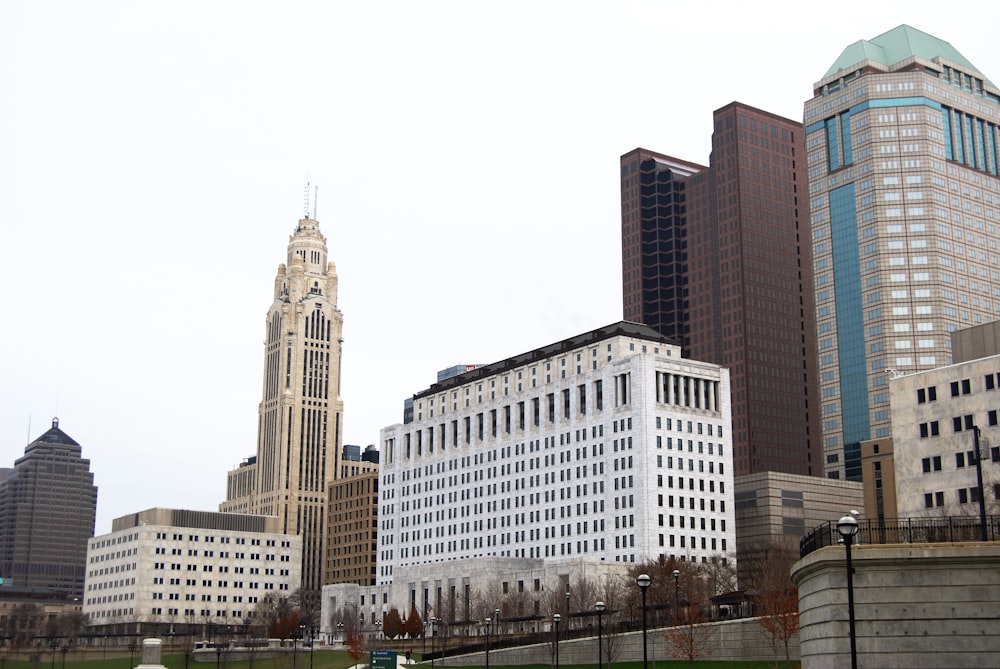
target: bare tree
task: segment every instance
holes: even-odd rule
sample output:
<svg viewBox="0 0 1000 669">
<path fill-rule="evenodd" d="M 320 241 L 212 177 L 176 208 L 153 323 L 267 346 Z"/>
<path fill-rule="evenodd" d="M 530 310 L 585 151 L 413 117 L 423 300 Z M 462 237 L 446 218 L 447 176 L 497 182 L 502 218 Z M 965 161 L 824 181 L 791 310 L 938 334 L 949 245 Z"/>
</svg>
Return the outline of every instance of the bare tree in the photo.
<svg viewBox="0 0 1000 669">
<path fill-rule="evenodd" d="M 705 624 L 708 620 L 700 606 L 688 604 L 684 606 L 680 612 L 681 623 L 669 628 L 664 635 L 667 645 L 666 650 L 672 657 L 688 660 L 690 666 L 694 666 L 694 662 L 711 654 L 711 649 L 709 645 L 713 631 L 711 627 Z"/>
<path fill-rule="evenodd" d="M 501 607 L 503 599 L 502 587 L 499 580 L 491 580 L 484 588 L 478 589 L 473 593 L 472 600 L 472 612 L 473 618 L 481 622 L 488 618 L 493 618 L 495 610 Z"/>
<path fill-rule="evenodd" d="M 76 611 L 60 613 L 55 620 L 55 627 L 59 636 L 67 638 L 68 643 L 75 643 L 88 625 L 88 616 L 82 612 Z"/>
<path fill-rule="evenodd" d="M 780 648 L 784 647 L 786 666 L 790 666 L 789 644 L 799 630 L 798 599 L 797 589 L 790 577 L 791 569 L 798 556 L 794 550 L 780 543 L 774 543 L 763 551 L 764 558 L 757 564 L 753 566 L 755 592 L 754 596 L 758 617 L 757 621 L 776 656 Z"/>
<path fill-rule="evenodd" d="M 585 612 L 592 613 L 594 604 L 599 600 L 599 584 L 596 582 L 581 575 L 572 584 L 569 590 L 570 595 L 569 602 L 569 610 L 570 614 L 577 613 L 583 614 Z M 589 616 L 580 620 L 592 620 Z M 569 620 L 567 620 L 567 629 L 569 629 Z"/>
<path fill-rule="evenodd" d="M 22 603 L 15 606 L 6 617 L 6 621 L 3 634 L 10 639 L 12 647 L 17 648 L 28 645 L 41 631 L 44 620 L 44 610 L 39 604 Z"/>
<path fill-rule="evenodd" d="M 606 606 L 604 617 L 604 626 L 606 631 L 603 635 L 603 653 L 609 665 L 613 665 L 619 658 L 624 641 L 624 635 L 614 632 L 621 628 L 625 619 L 624 613 L 627 609 L 627 598 L 626 579 L 620 576 L 606 575 L 601 581 L 599 593 Z"/>
<path fill-rule="evenodd" d="M 532 604 L 533 600 L 528 591 L 521 589 L 522 590 L 513 591 L 509 593 L 506 599 L 506 615 L 510 618 L 523 618 L 533 614 L 533 608 Z"/>
<path fill-rule="evenodd" d="M 299 588 L 288 597 L 288 602 L 291 607 L 297 610 L 300 622 L 311 629 L 318 626 L 321 607 L 321 595 L 319 590 L 314 590 Z"/>
</svg>

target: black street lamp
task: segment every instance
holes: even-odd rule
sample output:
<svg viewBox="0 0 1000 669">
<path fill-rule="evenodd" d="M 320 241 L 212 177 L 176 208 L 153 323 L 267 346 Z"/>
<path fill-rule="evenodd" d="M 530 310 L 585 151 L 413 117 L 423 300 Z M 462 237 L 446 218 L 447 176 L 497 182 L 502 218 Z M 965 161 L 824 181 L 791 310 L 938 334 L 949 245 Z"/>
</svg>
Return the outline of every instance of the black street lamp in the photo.
<svg viewBox="0 0 1000 669">
<path fill-rule="evenodd" d="M 217 664 L 217 669 L 220 669 L 221 665 L 221 658 L 222 650 L 221 646 L 216 646 Z"/>
<path fill-rule="evenodd" d="M 53 639 L 49 642 L 51 650 L 51 668 L 54 669 L 55 665 L 55 660 L 56 650 L 58 646 L 57 640 Z"/>
<path fill-rule="evenodd" d="M 602 600 L 595 603 L 594 607 L 598 615 L 598 651 L 599 649 L 598 658 L 598 669 L 603 669 L 603 659 L 602 652 L 603 654 L 602 637 L 602 617 L 607 605 Z"/>
<path fill-rule="evenodd" d="M 497 641 L 497 645 L 499 648 L 499 642 L 501 630 L 500 623 L 500 616 L 501 612 L 498 607 L 494 612 L 493 622 L 494 634 Z"/>
<path fill-rule="evenodd" d="M 134 665 L 134 656 L 136 649 L 136 644 L 133 642 L 129 644 L 128 648 L 130 652 L 130 667 Z"/>
<path fill-rule="evenodd" d="M 675 592 L 674 607 L 675 619 L 679 622 L 679 578 L 681 574 L 680 570 L 675 569 L 672 573 L 675 583 Z"/>
<path fill-rule="evenodd" d="M 487 617 L 484 621 L 484 626 L 486 638 L 485 639 L 485 668 L 489 669 L 489 650 L 490 634 L 491 618 Z"/>
<path fill-rule="evenodd" d="M 447 648 L 448 632 L 447 622 L 443 619 L 438 619 L 437 622 L 441 627 L 442 639 L 442 651 L 441 664 L 443 669 L 445 665 L 446 649 Z"/>
<path fill-rule="evenodd" d="M 851 545 L 859 530 L 858 520 L 851 515 L 845 515 L 837 522 L 837 530 L 843 539 L 846 550 L 847 583 L 848 595 L 849 628 L 851 663 L 851 669 L 857 669 L 856 637 L 853 586 L 853 571 L 851 555 Z"/>
<path fill-rule="evenodd" d="M 987 541 L 987 531 L 986 518 L 985 499 L 983 483 L 981 455 L 980 448 L 980 429 L 976 426 L 973 427 L 974 439 L 975 462 L 976 466 L 979 503 L 979 510 L 981 530 L 981 541 Z"/>
<path fill-rule="evenodd" d="M 567 630 L 569 630 L 570 618 L 570 604 L 571 594 L 569 590 L 565 591 L 566 608 L 566 612 Z"/>
<path fill-rule="evenodd" d="M 555 669 L 559 669 L 559 635 L 558 631 L 561 618 L 560 614 L 557 613 L 553 615 L 554 628 L 555 650 Z"/>
<path fill-rule="evenodd" d="M 651 578 L 646 574 L 641 574 L 636 581 L 641 590 L 642 600 L 642 616 L 643 660 L 643 669 L 647 669 L 648 665 L 647 644 L 647 619 L 646 596 L 647 589 L 651 584 Z"/>
<path fill-rule="evenodd" d="M 432 669 L 433 669 L 434 665 L 435 639 L 435 630 L 437 619 L 433 615 L 430 619 L 431 631 L 431 638 L 432 650 L 431 665 Z"/>
</svg>

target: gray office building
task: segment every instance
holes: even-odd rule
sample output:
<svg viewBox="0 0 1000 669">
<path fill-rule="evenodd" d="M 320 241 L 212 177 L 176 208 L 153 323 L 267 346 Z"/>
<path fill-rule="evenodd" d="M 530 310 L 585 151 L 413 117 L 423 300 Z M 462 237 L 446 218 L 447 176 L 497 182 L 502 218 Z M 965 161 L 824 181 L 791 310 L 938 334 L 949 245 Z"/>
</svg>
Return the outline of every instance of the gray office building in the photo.
<svg viewBox="0 0 1000 669">
<path fill-rule="evenodd" d="M 83 597 L 88 538 L 94 535 L 97 495 L 89 460 L 81 458 L 81 446 L 59 428 L 58 419 L 53 419 L 52 427 L 26 447 L 24 455 L 16 461 L 11 469 L 0 470 L 0 560 L 0 576 L 7 583 L 22 587 L 55 589 L 77 598 Z"/>
</svg>

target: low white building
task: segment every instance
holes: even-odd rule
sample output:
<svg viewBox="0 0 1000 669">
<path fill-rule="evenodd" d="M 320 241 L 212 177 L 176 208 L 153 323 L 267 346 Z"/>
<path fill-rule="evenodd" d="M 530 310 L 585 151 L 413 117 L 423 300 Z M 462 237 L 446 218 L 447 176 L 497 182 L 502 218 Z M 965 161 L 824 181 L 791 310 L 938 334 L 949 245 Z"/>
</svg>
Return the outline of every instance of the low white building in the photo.
<svg viewBox="0 0 1000 669">
<path fill-rule="evenodd" d="M 542 583 L 543 577 L 518 575 L 551 572 L 564 582 L 574 582 L 585 565 L 629 565 L 662 556 L 702 562 L 732 558 L 735 549 L 729 372 L 717 365 L 682 358 L 679 345 L 640 324 L 620 322 L 437 382 L 413 397 L 411 421 L 383 429 L 381 437 L 377 587 L 346 590 L 337 585 L 324 587 L 324 626 L 334 609 L 357 606 L 363 620 L 378 620 L 388 609 L 449 612 L 450 619 L 464 619 L 475 592 L 492 590 L 498 581 Z"/>
<path fill-rule="evenodd" d="M 999 354 L 897 377 L 890 380 L 890 398 L 898 514 L 901 518 L 979 515 L 979 494 L 975 453 L 978 429 L 987 514 L 996 514 L 1000 481 L 1000 358 Z"/>
<path fill-rule="evenodd" d="M 128 622 L 179 623 L 240 623 L 266 594 L 274 594 L 286 597 L 300 587 L 302 537 L 278 533 L 278 518 L 238 514 L 155 508 L 114 519 L 111 533 L 89 539 L 83 611 L 94 625 Z"/>
</svg>

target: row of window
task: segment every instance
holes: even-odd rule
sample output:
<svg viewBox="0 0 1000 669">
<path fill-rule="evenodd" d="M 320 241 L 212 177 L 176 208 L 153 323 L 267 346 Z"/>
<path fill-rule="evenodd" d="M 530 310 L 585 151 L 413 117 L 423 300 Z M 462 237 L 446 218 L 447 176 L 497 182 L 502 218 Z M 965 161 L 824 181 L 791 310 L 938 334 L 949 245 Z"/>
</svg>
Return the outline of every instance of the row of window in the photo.
<svg viewBox="0 0 1000 669">
<path fill-rule="evenodd" d="M 210 619 L 213 615 L 213 611 L 206 609 L 197 612 L 193 609 L 185 609 L 183 613 L 183 617 L 190 618 L 198 616 L 204 619 Z M 180 615 L 179 610 L 175 608 L 169 608 L 165 610 L 159 607 L 152 607 L 149 615 L 158 616 L 164 615 L 172 617 Z M 216 610 L 214 614 L 216 618 L 224 620 L 229 617 L 240 618 L 244 615 L 242 610 L 232 610 L 231 612 L 224 610 Z M 253 604 L 259 602 L 257 597 L 248 598 L 248 603 Z M 103 617 L 105 612 L 98 612 L 98 617 Z"/>
<path fill-rule="evenodd" d="M 956 499 L 959 504 L 979 503 L 979 487 L 961 488 L 956 490 Z M 945 493 L 941 491 L 924 494 L 924 502 L 925 508 L 930 509 L 936 507 L 941 507 L 945 505 Z M 993 484 L 992 492 L 994 499 L 1000 500 L 1000 484 Z"/>
<path fill-rule="evenodd" d="M 956 468 L 964 468 L 967 466 L 974 466 L 976 463 L 976 457 L 975 452 L 970 450 L 956 453 L 955 458 Z M 942 471 L 942 456 L 922 457 L 922 472 L 927 473 Z M 992 462 L 1000 462 L 1000 446 L 995 446 L 990 448 L 990 454 Z"/>
</svg>

